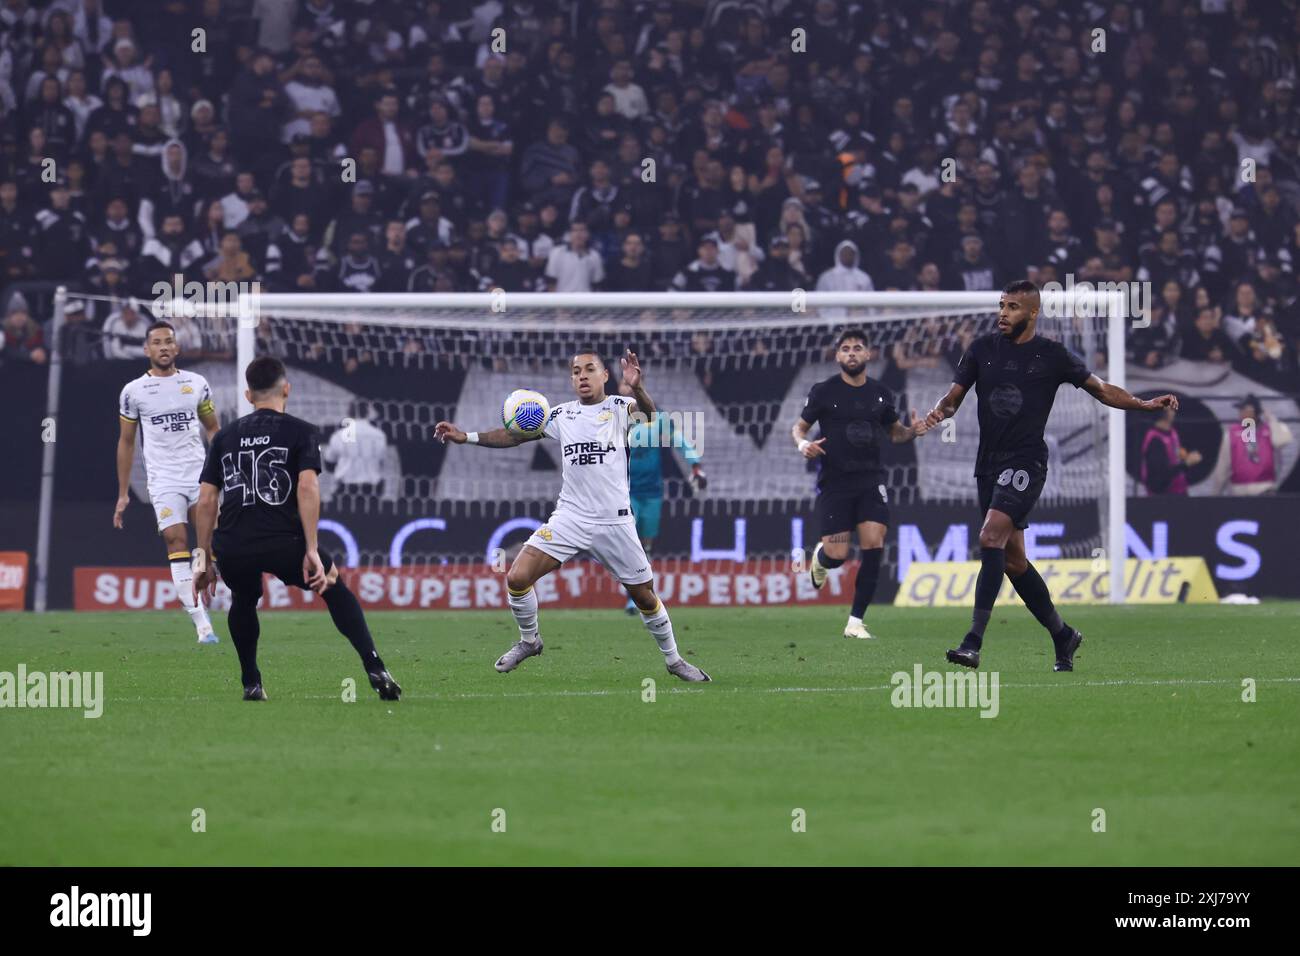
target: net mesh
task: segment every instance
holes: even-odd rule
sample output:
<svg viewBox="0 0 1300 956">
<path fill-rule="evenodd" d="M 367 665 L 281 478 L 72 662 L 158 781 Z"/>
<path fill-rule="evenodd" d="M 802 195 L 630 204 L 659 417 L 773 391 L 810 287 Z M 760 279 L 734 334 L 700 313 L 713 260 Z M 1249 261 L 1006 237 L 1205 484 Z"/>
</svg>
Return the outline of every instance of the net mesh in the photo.
<svg viewBox="0 0 1300 956">
<path fill-rule="evenodd" d="M 789 432 L 812 385 L 837 372 L 832 358 L 836 336 L 846 327 L 863 326 L 872 345 L 868 374 L 893 390 L 905 422 L 912 408 L 924 412 L 948 389 L 959 356 L 972 339 L 993 330 L 996 314 L 988 308 L 807 306 L 657 308 L 652 306 L 532 307 L 493 312 L 486 300 L 470 308 L 446 306 L 435 297 L 417 306 L 341 296 L 325 305 L 281 307 L 271 295 L 260 302 L 254 352 L 279 356 L 293 372 L 293 411 L 323 428 L 327 473 L 321 477 L 327 515 L 482 516 L 502 519 L 522 514 L 545 518 L 560 489 L 560 461 L 551 441 L 480 453 L 449 454 L 434 438 L 434 425 L 445 418 L 470 431 L 501 427 L 501 401 L 516 388 L 536 389 L 555 404 L 573 397 L 567 367 L 575 351 L 596 351 L 618 376 L 617 358 L 629 347 L 639 355 L 648 389 L 661 411 L 689 416 L 710 484 L 703 496 L 691 493 L 680 458 L 665 468 L 664 521 L 712 515 L 804 514 L 812 520 L 816 472 L 793 450 Z M 1083 506 L 1098 515 L 1060 543 L 1064 556 L 1089 556 L 1099 545 L 1105 518 L 1107 441 L 1104 410 L 1083 392 L 1065 386 L 1059 391 L 1048 429 L 1049 475 L 1040 503 Z M 906 518 L 906 508 L 936 503 L 975 504 L 976 404 L 972 396 L 943 428 L 910 445 L 884 445 L 883 457 L 895 523 Z M 1042 316 L 1039 333 L 1061 340 L 1096 369 L 1103 360 L 1106 319 L 1079 312 Z M 229 346 L 230 319 L 194 319 L 209 340 Z M 411 550 L 404 561 L 446 561 L 448 554 Z M 387 564 L 388 554 L 365 553 L 363 563 Z M 232 376 L 223 409 L 235 408 Z"/>
</svg>

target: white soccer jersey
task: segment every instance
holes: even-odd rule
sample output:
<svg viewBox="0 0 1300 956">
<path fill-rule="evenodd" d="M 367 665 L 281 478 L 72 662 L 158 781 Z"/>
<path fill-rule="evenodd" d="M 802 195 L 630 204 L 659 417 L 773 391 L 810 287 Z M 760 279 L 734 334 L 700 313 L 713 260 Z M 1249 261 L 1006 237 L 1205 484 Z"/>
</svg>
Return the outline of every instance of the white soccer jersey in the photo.
<svg viewBox="0 0 1300 956">
<path fill-rule="evenodd" d="M 560 442 L 563 458 L 561 490 L 555 512 L 575 515 L 594 524 L 614 524 L 632 522 L 629 493 L 629 451 L 627 439 L 630 413 L 635 410 L 635 403 L 620 396 L 607 396 L 600 404 L 585 405 L 578 401 L 565 402 L 553 408 L 544 430 L 545 435 Z"/>
<path fill-rule="evenodd" d="M 127 383 L 120 396 L 120 416 L 125 420 L 138 422 L 150 495 L 173 491 L 187 492 L 196 489 L 205 458 L 205 453 L 199 416 L 214 411 L 209 383 L 196 373 L 179 370 L 170 376 L 154 376 L 147 373 Z"/>
</svg>

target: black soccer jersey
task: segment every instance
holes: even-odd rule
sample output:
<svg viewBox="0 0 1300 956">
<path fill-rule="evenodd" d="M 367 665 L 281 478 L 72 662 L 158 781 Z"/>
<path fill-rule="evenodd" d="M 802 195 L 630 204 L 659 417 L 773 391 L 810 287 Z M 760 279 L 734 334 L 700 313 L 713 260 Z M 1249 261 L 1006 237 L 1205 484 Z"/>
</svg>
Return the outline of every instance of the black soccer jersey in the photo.
<svg viewBox="0 0 1300 956">
<path fill-rule="evenodd" d="M 1046 474 L 1048 453 L 1044 433 L 1058 387 L 1065 382 L 1080 388 L 1091 374 L 1084 362 L 1059 342 L 1037 335 L 1026 343 L 1016 344 L 1000 333 L 994 332 L 976 339 L 960 359 L 953 381 L 969 389 L 973 384 L 977 393 L 980 436 L 974 475 L 987 476 L 1010 462 L 1022 462 L 1026 468 L 1035 468 L 1039 477 Z"/>
<path fill-rule="evenodd" d="M 881 445 L 888 439 L 888 431 L 899 418 L 892 392 L 871 379 L 860 386 L 849 386 L 839 374 L 812 386 L 800 416 L 806 423 L 820 425 L 825 455 L 816 459 L 819 465 L 819 487 L 855 485 L 867 482 L 878 485 L 881 471 Z"/>
<path fill-rule="evenodd" d="M 221 429 L 211 443 L 199 481 L 219 487 L 223 494 L 218 524 L 214 534 L 213 550 L 219 560 L 224 556 L 248 553 L 305 540 L 297 504 L 298 474 L 304 470 L 321 471 L 318 430 L 309 423 L 287 414 L 268 409 L 258 409 Z"/>
</svg>

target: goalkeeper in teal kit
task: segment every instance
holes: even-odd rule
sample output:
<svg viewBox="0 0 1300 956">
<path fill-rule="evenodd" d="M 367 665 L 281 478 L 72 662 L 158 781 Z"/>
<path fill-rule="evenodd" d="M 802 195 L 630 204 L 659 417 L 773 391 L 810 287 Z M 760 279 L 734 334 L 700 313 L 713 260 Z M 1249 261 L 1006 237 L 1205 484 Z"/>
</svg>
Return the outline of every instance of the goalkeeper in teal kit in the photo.
<svg viewBox="0 0 1300 956">
<path fill-rule="evenodd" d="M 708 482 L 700 464 L 701 455 L 678 428 L 675 417 L 660 412 L 651 422 L 634 420 L 628 434 L 630 502 L 635 521 L 636 531 L 648 555 L 659 532 L 664 489 L 662 456 L 678 448 L 690 469 L 690 485 L 694 492 L 702 491 Z M 636 608 L 629 598 L 626 611 L 633 614 Z M 622 386 L 620 392 L 627 394 Z"/>
</svg>

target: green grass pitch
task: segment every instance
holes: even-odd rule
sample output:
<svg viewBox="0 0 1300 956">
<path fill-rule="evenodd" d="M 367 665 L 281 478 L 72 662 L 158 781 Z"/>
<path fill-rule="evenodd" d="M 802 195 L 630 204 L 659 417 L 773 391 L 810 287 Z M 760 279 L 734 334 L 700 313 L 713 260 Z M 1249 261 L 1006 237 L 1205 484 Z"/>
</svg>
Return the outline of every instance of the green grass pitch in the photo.
<svg viewBox="0 0 1300 956">
<path fill-rule="evenodd" d="M 243 703 L 233 649 L 218 615 L 219 647 L 198 647 L 182 613 L 8 615 L 0 619 L 0 671 L 104 671 L 106 702 L 99 720 L 59 709 L 0 710 L 0 865 L 881 864 L 1296 864 L 1300 858 L 1300 603 L 1269 603 L 1254 607 L 1186 606 L 1071 609 L 1067 617 L 1087 634 L 1074 674 L 1053 674 L 1049 640 L 1021 607 L 996 611 L 985 646 L 984 669 L 1000 674 L 1000 714 L 983 720 L 975 710 L 897 709 L 891 706 L 890 675 L 915 666 L 947 671 L 942 652 L 960 638 L 968 612 L 871 609 L 872 642 L 842 639 L 843 609 L 671 609 L 682 651 L 713 674 L 713 685 L 684 685 L 665 673 L 658 649 L 637 620 L 616 612 L 541 612 L 546 652 L 503 677 L 491 665 L 516 634 L 508 612 L 370 614 L 378 646 L 407 694 L 399 704 L 381 703 L 366 684 L 355 655 L 324 614 L 263 614 L 261 662 L 269 703 Z M 356 703 L 342 702 L 342 681 L 359 682 Z M 642 702 L 644 678 L 657 681 L 657 700 Z M 1256 702 L 1242 702 L 1244 678 L 1256 680 Z M 206 814 L 206 832 L 191 831 L 196 807 Z M 795 809 L 805 811 L 806 832 L 793 832 Z M 1097 808 L 1105 811 L 1105 832 L 1093 832 Z M 492 829 L 496 810 L 504 810 L 504 833 Z"/>
</svg>

